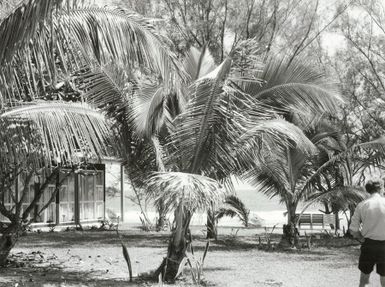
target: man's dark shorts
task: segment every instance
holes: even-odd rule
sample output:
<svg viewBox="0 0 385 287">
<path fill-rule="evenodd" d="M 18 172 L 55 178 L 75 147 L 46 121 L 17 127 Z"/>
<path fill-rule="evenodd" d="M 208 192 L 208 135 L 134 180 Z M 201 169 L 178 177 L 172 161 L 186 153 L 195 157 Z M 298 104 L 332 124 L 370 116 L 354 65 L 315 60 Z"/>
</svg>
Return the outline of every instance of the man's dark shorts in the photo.
<svg viewBox="0 0 385 287">
<path fill-rule="evenodd" d="M 359 270 L 365 274 L 370 274 L 373 270 L 375 264 L 377 273 L 381 276 L 385 276 L 385 241 L 378 241 L 365 238 L 365 240 L 361 247 L 361 254 L 359 260 Z"/>
</svg>

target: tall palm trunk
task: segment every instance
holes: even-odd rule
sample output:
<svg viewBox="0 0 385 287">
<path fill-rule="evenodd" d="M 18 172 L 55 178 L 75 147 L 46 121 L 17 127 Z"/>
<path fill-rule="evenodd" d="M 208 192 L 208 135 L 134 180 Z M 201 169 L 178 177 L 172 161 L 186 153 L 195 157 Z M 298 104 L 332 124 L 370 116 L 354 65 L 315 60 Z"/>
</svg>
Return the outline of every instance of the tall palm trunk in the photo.
<svg viewBox="0 0 385 287">
<path fill-rule="evenodd" d="M 156 279 L 160 275 L 158 274 L 162 274 L 162 278 L 166 281 L 174 281 L 178 271 L 181 262 L 185 256 L 188 245 L 190 240 L 189 235 L 189 226 L 192 216 L 191 212 L 184 210 L 183 203 L 180 203 L 178 208 L 175 210 L 174 226 L 169 243 L 168 248 L 167 257 L 163 259 L 162 263 L 155 272 Z"/>
</svg>

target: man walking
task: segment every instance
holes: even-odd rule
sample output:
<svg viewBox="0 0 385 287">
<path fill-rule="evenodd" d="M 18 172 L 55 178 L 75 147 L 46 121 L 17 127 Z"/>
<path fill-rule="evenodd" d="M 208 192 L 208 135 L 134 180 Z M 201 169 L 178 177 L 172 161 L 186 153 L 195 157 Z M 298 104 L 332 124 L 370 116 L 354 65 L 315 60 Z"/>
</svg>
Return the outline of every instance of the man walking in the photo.
<svg viewBox="0 0 385 287">
<path fill-rule="evenodd" d="M 359 240 L 364 239 L 361 249 L 358 268 L 361 272 L 359 287 L 369 286 L 370 273 L 373 271 L 374 265 L 376 265 L 376 270 L 380 277 L 382 287 L 385 287 L 385 199 L 382 195 L 384 182 L 381 180 L 371 180 L 366 183 L 365 188 L 370 195 L 370 197 L 357 205 L 351 221 L 350 231 L 353 236 Z"/>
</svg>

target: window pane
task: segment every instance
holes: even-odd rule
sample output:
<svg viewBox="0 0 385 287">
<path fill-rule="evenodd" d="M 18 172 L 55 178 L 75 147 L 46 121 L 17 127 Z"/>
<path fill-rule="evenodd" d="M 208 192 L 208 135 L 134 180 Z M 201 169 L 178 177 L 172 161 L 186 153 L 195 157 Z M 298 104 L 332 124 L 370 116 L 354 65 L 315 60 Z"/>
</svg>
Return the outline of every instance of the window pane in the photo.
<svg viewBox="0 0 385 287">
<path fill-rule="evenodd" d="M 96 200 L 103 201 L 103 186 L 97 186 L 97 196 Z"/>
<path fill-rule="evenodd" d="M 96 202 L 96 218 L 99 220 L 103 219 L 103 204 L 102 202 L 98 202 L 97 204 Z"/>
<path fill-rule="evenodd" d="M 54 223 L 56 221 L 56 217 L 55 206 L 57 206 L 53 203 L 49 205 L 45 211 L 47 215 L 46 218 L 46 222 L 49 223 Z"/>
<path fill-rule="evenodd" d="M 61 186 L 60 190 L 59 197 L 60 202 L 68 202 L 68 190 L 67 186 Z"/>
<path fill-rule="evenodd" d="M 42 197 L 42 202 L 44 202 L 44 204 L 48 203 L 48 202 L 51 198 L 54 192 L 56 187 L 51 185 L 50 184 L 46 190 L 45 188 L 44 197 L 43 199 Z M 54 201 L 52 202 L 55 202 L 55 200 L 53 199 Z"/>
<path fill-rule="evenodd" d="M 86 203 L 85 206 L 85 212 L 86 216 L 85 220 L 86 219 L 90 220 L 95 218 L 94 213 L 94 203 Z"/>
<path fill-rule="evenodd" d="M 96 185 L 103 185 L 103 173 L 102 171 L 98 171 L 96 175 Z"/>
<path fill-rule="evenodd" d="M 68 191 L 68 201 L 70 202 L 74 202 L 74 196 L 75 184 L 74 175 L 70 175 L 70 177 L 68 179 L 68 183 L 67 187 Z"/>
<path fill-rule="evenodd" d="M 87 184 L 86 197 L 88 201 L 93 201 L 94 199 L 95 188 L 94 183 L 94 175 L 89 175 L 87 178 Z"/>
</svg>

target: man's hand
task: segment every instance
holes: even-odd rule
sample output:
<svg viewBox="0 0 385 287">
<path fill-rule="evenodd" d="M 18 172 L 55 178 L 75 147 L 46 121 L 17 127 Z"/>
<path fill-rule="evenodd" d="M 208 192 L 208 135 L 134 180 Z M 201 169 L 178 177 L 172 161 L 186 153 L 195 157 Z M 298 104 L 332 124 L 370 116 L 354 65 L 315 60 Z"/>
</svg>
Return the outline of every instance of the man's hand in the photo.
<svg viewBox="0 0 385 287">
<path fill-rule="evenodd" d="M 361 242 L 365 239 L 364 238 L 361 233 L 360 231 L 354 231 L 350 230 L 350 232 L 353 237 Z"/>
</svg>

